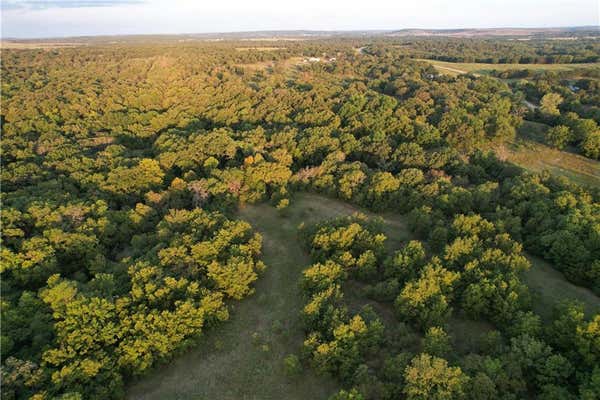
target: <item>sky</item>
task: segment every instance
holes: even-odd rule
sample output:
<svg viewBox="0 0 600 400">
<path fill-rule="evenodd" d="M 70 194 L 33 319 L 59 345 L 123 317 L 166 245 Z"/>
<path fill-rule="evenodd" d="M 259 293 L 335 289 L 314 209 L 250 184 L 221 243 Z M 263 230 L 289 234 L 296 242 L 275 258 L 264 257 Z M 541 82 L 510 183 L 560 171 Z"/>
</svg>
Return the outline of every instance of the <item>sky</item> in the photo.
<svg viewBox="0 0 600 400">
<path fill-rule="evenodd" d="M 600 0 L 360 0 L 121 0 L 1 0 L 1 32 L 3 38 L 31 38 L 100 35 L 203 33 L 272 30 L 372 30 L 415 28 L 475 28 L 498 27 L 555 27 L 600 25 Z"/>
</svg>

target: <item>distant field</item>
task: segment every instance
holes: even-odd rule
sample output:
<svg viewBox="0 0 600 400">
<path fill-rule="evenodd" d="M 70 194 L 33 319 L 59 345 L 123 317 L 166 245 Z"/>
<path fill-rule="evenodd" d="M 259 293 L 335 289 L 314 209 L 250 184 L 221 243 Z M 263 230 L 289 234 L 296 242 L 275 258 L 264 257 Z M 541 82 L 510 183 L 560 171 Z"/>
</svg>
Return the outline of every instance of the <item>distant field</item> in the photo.
<svg viewBox="0 0 600 400">
<path fill-rule="evenodd" d="M 241 38 L 238 40 L 243 41 L 258 41 L 262 42 L 279 41 L 301 41 L 310 40 L 310 38 L 297 36 L 299 37 L 290 37 L 275 36 L 271 37 L 255 37 Z"/>
<path fill-rule="evenodd" d="M 205 335 L 199 345 L 166 365 L 160 367 L 131 386 L 127 398 L 131 400 L 246 399 L 315 399 L 326 399 L 336 391 L 337 384 L 328 378 L 316 376 L 310 368 L 295 377 L 288 377 L 283 370 L 283 359 L 287 354 L 299 352 L 303 339 L 300 315 L 303 301 L 298 284 L 301 272 L 310 264 L 310 259 L 298 243 L 297 228 L 302 222 L 312 223 L 329 218 L 347 215 L 360 211 L 371 217 L 377 216 L 346 203 L 317 195 L 304 193 L 294 196 L 287 217 L 281 217 L 273 207 L 267 204 L 248 205 L 241 209 L 239 216 L 248 221 L 263 235 L 263 259 L 268 267 L 256 284 L 256 294 L 235 305 L 230 320 Z M 571 298 L 583 301 L 588 311 L 598 308 L 600 299 L 586 289 L 575 286 L 565 280 L 562 275 L 542 260 L 530 256 L 533 266 L 523 277 L 534 293 L 534 308 L 546 318 L 556 300 Z M 448 330 L 455 339 L 455 347 L 460 351 L 467 348 L 483 333 L 493 328 L 487 323 L 454 316 L 450 319 Z M 411 238 L 402 216 L 380 213 L 389 251 L 397 248 Z M 396 322 L 390 306 L 386 304 L 372 304 L 391 330 Z M 348 301 L 353 302 L 360 285 L 356 284 L 347 291 Z"/>
<path fill-rule="evenodd" d="M 285 49 L 285 47 L 238 47 L 234 50 L 239 51 L 272 51 L 281 50 Z"/>
<path fill-rule="evenodd" d="M 42 42 L 28 41 L 12 41 L 2 40 L 0 43 L 0 48 L 5 49 L 50 49 L 55 48 L 64 47 L 87 46 L 83 43 L 57 42 L 41 41 Z"/>
<path fill-rule="evenodd" d="M 537 172 L 547 170 L 558 176 L 564 176 L 579 184 L 600 186 L 600 162 L 585 157 L 571 152 L 558 150 L 550 147 L 537 141 L 548 127 L 546 125 L 533 122 L 525 121 L 519 131 L 519 136 L 516 141 L 508 145 L 496 149 L 497 155 L 509 161 L 526 169 Z"/>
<path fill-rule="evenodd" d="M 418 59 L 418 61 L 428 62 L 434 66 L 440 73 L 453 76 L 466 73 L 485 74 L 493 70 L 501 71 L 512 70 L 521 70 L 525 69 L 534 70 L 539 70 L 562 71 L 593 67 L 600 68 L 600 63 L 568 64 L 497 64 L 475 63 L 458 63 L 424 59 Z"/>
</svg>

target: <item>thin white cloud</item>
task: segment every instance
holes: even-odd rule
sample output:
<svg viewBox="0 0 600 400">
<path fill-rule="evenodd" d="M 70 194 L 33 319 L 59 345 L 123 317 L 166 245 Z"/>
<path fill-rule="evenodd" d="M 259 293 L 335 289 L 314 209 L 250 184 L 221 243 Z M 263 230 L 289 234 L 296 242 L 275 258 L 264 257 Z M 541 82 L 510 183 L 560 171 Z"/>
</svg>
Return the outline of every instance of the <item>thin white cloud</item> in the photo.
<svg viewBox="0 0 600 400">
<path fill-rule="evenodd" d="M 144 3 L 144 0 L 4 0 L 1 6 L 3 10 L 26 9 L 36 9 L 59 8 L 72 8 L 95 7 L 111 7 L 126 4 L 137 4 Z"/>
</svg>

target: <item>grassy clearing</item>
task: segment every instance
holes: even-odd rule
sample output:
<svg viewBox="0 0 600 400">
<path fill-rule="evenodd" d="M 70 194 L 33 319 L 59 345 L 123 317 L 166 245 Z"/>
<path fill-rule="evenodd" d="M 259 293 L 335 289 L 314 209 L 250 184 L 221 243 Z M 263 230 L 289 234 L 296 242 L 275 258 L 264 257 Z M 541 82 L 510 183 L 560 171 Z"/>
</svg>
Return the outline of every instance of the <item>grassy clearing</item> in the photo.
<svg viewBox="0 0 600 400">
<path fill-rule="evenodd" d="M 463 63 L 447 62 L 435 60 L 422 59 L 418 59 L 418 61 L 428 62 L 434 66 L 440 73 L 453 76 L 456 76 L 460 74 L 471 73 L 478 75 L 481 74 L 486 74 L 494 70 L 498 71 L 515 70 L 521 70 L 525 69 L 537 71 L 562 71 L 579 69 L 584 68 L 600 68 L 600 63 L 565 64 L 498 64 L 476 63 Z"/>
<path fill-rule="evenodd" d="M 283 370 L 283 359 L 287 354 L 298 352 L 303 340 L 300 317 L 303 301 L 298 285 L 301 271 L 310 265 L 310 259 L 300 246 L 297 237 L 297 228 L 302 222 L 313 223 L 323 219 L 352 214 L 359 209 L 342 202 L 310 194 L 299 194 L 293 201 L 286 217 L 280 217 L 272 206 L 265 204 L 246 206 L 240 210 L 240 217 L 250 222 L 263 236 L 263 259 L 268 267 L 257 283 L 256 294 L 236 305 L 232 312 L 230 321 L 207 333 L 197 347 L 167 365 L 159 367 L 148 376 L 132 385 L 128 394 L 129 399 L 314 399 L 325 399 L 335 392 L 337 385 L 330 380 L 316 376 L 310 371 L 305 371 L 300 376 L 289 378 Z M 408 237 L 408 231 L 400 217 L 390 216 L 384 222 L 383 229 L 390 238 L 390 246 L 396 246 Z"/>
<path fill-rule="evenodd" d="M 301 271 L 311 263 L 297 241 L 297 227 L 302 221 L 317 220 L 328 215 L 336 215 L 342 212 L 341 208 L 332 207 L 329 212 L 326 200 L 309 196 L 299 198 L 291 208 L 289 217 L 279 217 L 274 208 L 266 204 L 243 207 L 239 216 L 250 222 L 263 236 L 263 259 L 268 267 L 256 284 L 256 294 L 237 304 L 232 311 L 230 320 L 218 328 L 207 333 L 199 345 L 185 355 L 157 370 L 131 387 L 128 399 L 259 399 L 327 399 L 337 388 L 334 382 L 315 376 L 311 370 L 291 379 L 283 371 L 283 359 L 287 354 L 297 352 L 303 341 L 300 317 L 303 301 L 297 284 Z"/>
<path fill-rule="evenodd" d="M 281 217 L 272 206 L 265 204 L 244 206 L 240 211 L 240 217 L 250 222 L 263 236 L 263 259 L 268 267 L 257 283 L 255 295 L 236 304 L 229 321 L 206 334 L 195 348 L 167 365 L 162 366 L 131 386 L 128 395 L 128 399 L 284 399 L 326 399 L 337 390 L 337 384 L 331 380 L 316 376 L 310 369 L 295 377 L 288 377 L 283 370 L 283 359 L 287 354 L 299 352 L 304 337 L 300 317 L 303 301 L 298 285 L 302 270 L 310 264 L 310 259 L 298 243 L 297 228 L 302 223 L 313 223 L 330 218 L 349 215 L 359 211 L 370 217 L 378 216 L 346 203 L 313 194 L 304 193 L 296 196 L 293 200 L 286 217 Z M 382 213 L 382 229 L 388 238 L 386 245 L 391 249 L 397 248 L 411 236 L 401 216 Z M 395 322 L 390 308 L 379 304 L 377 310 L 391 327 Z"/>
<path fill-rule="evenodd" d="M 513 142 L 495 149 L 500 158 L 505 159 L 528 170 L 539 172 L 546 169 L 556 176 L 564 176 L 576 183 L 585 185 L 596 186 L 600 185 L 600 162 L 585 157 L 571 152 L 554 149 L 540 142 L 548 126 L 536 122 L 525 121 L 519 131 L 517 139 Z"/>
<path fill-rule="evenodd" d="M 562 274 L 545 261 L 535 256 L 527 256 L 532 266 L 523 276 L 523 280 L 529 287 L 533 295 L 533 305 L 534 311 L 544 318 L 550 318 L 554 305 L 561 300 L 577 300 L 583 303 L 587 314 L 589 316 L 595 313 L 600 313 L 600 297 L 596 296 L 591 290 L 573 284 L 567 281 Z"/>
<path fill-rule="evenodd" d="M 325 219 L 352 214 L 359 211 L 372 218 L 379 216 L 343 202 L 313 194 L 303 193 L 294 197 L 285 217 L 281 217 L 273 207 L 267 204 L 247 205 L 240 210 L 240 217 L 250 222 L 263 236 L 263 259 L 268 267 L 256 284 L 256 294 L 236 304 L 232 310 L 230 320 L 205 335 L 197 346 L 169 364 L 158 367 L 149 375 L 131 385 L 127 397 L 132 400 L 243 399 L 327 399 L 339 386 L 329 378 L 316 376 L 309 368 L 296 377 L 288 377 L 283 370 L 283 359 L 287 354 L 299 352 L 303 339 L 300 312 L 304 304 L 298 284 L 302 272 L 311 261 L 298 242 L 297 229 L 301 223 L 314 223 Z M 543 315 L 557 299 L 574 298 L 584 301 L 590 311 L 600 302 L 591 292 L 570 284 L 556 271 L 542 261 L 533 258 L 534 266 L 526 275 L 526 281 L 535 291 L 536 309 Z M 489 324 L 453 316 L 449 322 L 448 330 L 455 340 L 455 348 L 465 353 L 483 333 L 493 328 Z M 366 300 L 360 296 L 361 284 L 350 282 L 345 293 L 351 308 L 355 309 L 365 304 L 371 304 L 385 322 L 390 332 L 398 325 L 390 305 Z M 402 217 L 394 214 L 379 214 L 382 219 L 382 228 L 388 239 L 386 244 L 391 251 L 412 238 Z"/>
<path fill-rule="evenodd" d="M 245 69 L 251 72 L 265 70 L 270 70 L 276 68 L 281 68 L 289 71 L 293 71 L 297 66 L 302 64 L 304 59 L 301 57 L 292 57 L 287 59 L 278 61 L 265 61 L 253 63 L 245 64 L 236 64 L 237 66 Z"/>
<path fill-rule="evenodd" d="M 34 41 L 30 41 L 24 40 L 25 41 L 2 40 L 0 43 L 0 48 L 3 49 L 50 49 L 68 47 L 86 46 L 88 44 L 80 43 L 60 42 L 42 41 L 38 42 Z"/>
</svg>

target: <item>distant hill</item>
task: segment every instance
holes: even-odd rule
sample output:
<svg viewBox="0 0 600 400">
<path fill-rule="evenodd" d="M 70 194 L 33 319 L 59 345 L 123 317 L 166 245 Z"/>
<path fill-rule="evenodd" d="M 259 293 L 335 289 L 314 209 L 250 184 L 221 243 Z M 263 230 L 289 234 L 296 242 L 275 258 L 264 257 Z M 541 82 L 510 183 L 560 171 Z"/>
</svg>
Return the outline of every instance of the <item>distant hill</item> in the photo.
<svg viewBox="0 0 600 400">
<path fill-rule="evenodd" d="M 496 28 L 474 29 L 403 29 L 387 33 L 386 36 L 433 36 L 456 37 L 486 37 L 501 36 L 505 37 L 520 36 L 582 36 L 589 35 L 596 36 L 600 34 L 600 28 L 597 26 L 585 26 L 583 27 L 549 28 Z"/>
<path fill-rule="evenodd" d="M 331 37 L 347 37 L 351 38 L 364 37 L 414 37 L 418 36 L 459 37 L 502 37 L 506 38 L 545 37 L 565 38 L 586 37 L 600 38 L 600 26 L 584 26 L 582 27 L 528 28 L 441 29 L 411 29 L 389 30 L 321 30 L 317 31 L 309 30 L 259 31 L 208 33 L 170 34 L 111 35 L 31 39 L 2 38 L 1 48 L 33 48 L 62 47 L 96 43 L 111 44 L 127 42 L 202 41 L 241 40 L 255 40 L 259 41 L 274 40 L 302 40 L 319 39 Z"/>
</svg>

